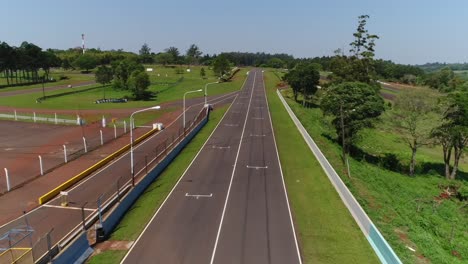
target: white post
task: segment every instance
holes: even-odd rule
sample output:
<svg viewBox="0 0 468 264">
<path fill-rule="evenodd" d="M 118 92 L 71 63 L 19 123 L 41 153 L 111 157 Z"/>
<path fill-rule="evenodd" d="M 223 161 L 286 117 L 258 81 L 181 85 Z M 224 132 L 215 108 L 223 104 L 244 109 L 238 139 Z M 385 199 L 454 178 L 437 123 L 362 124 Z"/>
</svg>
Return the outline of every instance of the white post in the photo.
<svg viewBox="0 0 468 264">
<path fill-rule="evenodd" d="M 103 134 L 102 130 L 100 130 L 100 134 L 101 146 L 103 145 Z"/>
<path fill-rule="evenodd" d="M 57 121 L 57 113 L 55 113 L 55 124 L 59 123 Z"/>
<path fill-rule="evenodd" d="M 36 114 L 37 113 L 33 112 L 33 119 L 35 123 L 36 121 Z"/>
<path fill-rule="evenodd" d="M 40 166 L 40 171 L 41 175 L 45 174 L 43 172 L 43 166 L 42 159 L 41 155 L 38 155 Z"/>
<path fill-rule="evenodd" d="M 14 116 L 16 122 L 17 120 L 17 113 L 15 109 L 14 111 Z"/>
<path fill-rule="evenodd" d="M 126 134 L 126 121 L 124 119 L 124 134 Z"/>
<path fill-rule="evenodd" d="M 10 187 L 10 182 L 7 168 L 4 168 L 6 179 L 7 187 L 7 191 L 9 192 L 11 188 Z"/>
<path fill-rule="evenodd" d="M 83 137 L 83 141 L 85 153 L 87 153 L 87 148 L 86 141 L 85 137 Z"/>
<path fill-rule="evenodd" d="M 64 160 L 66 164 L 67 162 L 67 150 L 66 145 L 63 145 L 64 156 Z"/>
<path fill-rule="evenodd" d="M 117 138 L 117 133 L 116 126 L 114 123 L 114 138 Z"/>
</svg>

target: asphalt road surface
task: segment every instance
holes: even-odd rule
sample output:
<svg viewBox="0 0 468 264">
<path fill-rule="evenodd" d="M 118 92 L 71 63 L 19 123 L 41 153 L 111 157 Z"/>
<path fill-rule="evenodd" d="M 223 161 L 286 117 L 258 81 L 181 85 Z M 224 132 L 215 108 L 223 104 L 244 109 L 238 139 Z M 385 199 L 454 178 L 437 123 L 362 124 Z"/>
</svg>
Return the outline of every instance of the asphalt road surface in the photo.
<svg viewBox="0 0 468 264">
<path fill-rule="evenodd" d="M 122 263 L 273 263 L 301 263 L 300 257 L 279 162 L 266 98 L 262 71 L 252 69 L 241 91 L 220 123 L 160 208 L 125 257 Z"/>
</svg>

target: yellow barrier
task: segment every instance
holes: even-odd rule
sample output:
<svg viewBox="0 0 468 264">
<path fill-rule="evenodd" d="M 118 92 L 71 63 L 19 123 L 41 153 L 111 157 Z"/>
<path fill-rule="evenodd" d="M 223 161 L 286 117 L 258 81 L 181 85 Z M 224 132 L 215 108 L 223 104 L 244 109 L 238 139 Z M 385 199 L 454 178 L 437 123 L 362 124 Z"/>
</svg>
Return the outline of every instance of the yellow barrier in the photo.
<svg viewBox="0 0 468 264">
<path fill-rule="evenodd" d="M 68 188 L 76 183 L 85 177 L 102 167 L 109 162 L 126 151 L 130 149 L 130 144 L 125 145 L 125 146 L 101 160 L 87 169 L 78 174 L 66 181 L 47 193 L 39 197 L 38 201 L 40 205 L 44 204 L 50 200 L 62 191 Z M 134 145 L 139 143 L 147 138 L 156 132 L 157 130 L 153 129 L 135 140 Z"/>
</svg>

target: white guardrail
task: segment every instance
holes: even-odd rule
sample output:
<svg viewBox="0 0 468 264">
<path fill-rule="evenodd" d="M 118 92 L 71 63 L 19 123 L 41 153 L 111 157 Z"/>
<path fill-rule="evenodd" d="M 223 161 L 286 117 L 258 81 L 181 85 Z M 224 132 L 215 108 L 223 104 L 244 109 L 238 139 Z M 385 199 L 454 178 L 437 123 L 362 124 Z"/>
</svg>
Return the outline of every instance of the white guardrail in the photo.
<svg viewBox="0 0 468 264">
<path fill-rule="evenodd" d="M 313 140 L 287 103 L 278 89 L 277 93 L 284 106 L 301 134 L 311 150 L 319 162 L 323 169 L 344 203 L 350 212 L 379 258 L 382 263 L 387 264 L 401 264 L 401 261 L 388 243 L 378 230 L 349 190 Z"/>
</svg>

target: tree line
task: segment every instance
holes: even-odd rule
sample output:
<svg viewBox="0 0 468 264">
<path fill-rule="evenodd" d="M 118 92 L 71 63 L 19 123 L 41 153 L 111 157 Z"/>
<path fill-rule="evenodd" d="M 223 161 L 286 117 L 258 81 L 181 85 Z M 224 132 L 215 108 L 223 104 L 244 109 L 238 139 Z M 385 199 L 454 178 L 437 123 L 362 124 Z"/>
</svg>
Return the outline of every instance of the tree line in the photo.
<svg viewBox="0 0 468 264">
<path fill-rule="evenodd" d="M 23 42 L 19 47 L 11 46 L 5 42 L 0 42 L 0 71 L 2 76 L 6 81 L 6 86 L 18 85 L 36 83 L 49 80 L 49 72 L 52 67 L 56 67 L 60 65 L 60 61 L 53 51 L 50 50 L 44 51 L 39 47 L 29 42 Z M 40 73 L 40 69 L 44 70 L 42 74 Z"/>
</svg>

